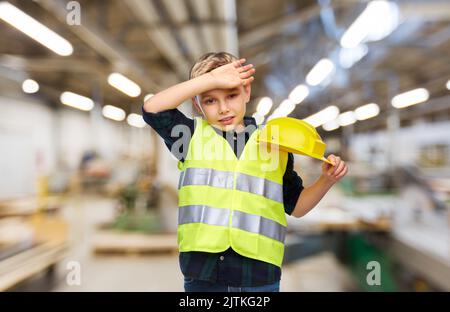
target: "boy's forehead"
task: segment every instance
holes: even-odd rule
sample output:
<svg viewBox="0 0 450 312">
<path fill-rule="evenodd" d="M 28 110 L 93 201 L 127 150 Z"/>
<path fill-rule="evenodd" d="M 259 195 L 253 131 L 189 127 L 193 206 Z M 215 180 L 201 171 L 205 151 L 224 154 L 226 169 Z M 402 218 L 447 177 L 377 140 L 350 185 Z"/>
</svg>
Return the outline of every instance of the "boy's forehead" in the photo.
<svg viewBox="0 0 450 312">
<path fill-rule="evenodd" d="M 200 94 L 201 97 L 212 96 L 219 96 L 223 94 L 226 94 L 234 92 L 239 92 L 240 90 L 240 88 L 238 86 L 237 88 L 225 89 L 218 89 L 210 90 L 206 92 Z"/>
</svg>

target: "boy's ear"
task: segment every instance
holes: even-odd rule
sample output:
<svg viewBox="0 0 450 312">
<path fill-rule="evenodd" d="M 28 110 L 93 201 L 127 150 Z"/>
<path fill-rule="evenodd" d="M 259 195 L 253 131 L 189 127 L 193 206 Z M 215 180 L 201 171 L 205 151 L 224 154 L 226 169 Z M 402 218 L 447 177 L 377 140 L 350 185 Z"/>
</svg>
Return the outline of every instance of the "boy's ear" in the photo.
<svg viewBox="0 0 450 312">
<path fill-rule="evenodd" d="M 191 100 L 194 106 L 198 113 L 202 115 L 202 112 L 199 106 L 200 105 L 197 100 L 197 97 L 193 97 L 192 99 L 191 97 Z"/>
<path fill-rule="evenodd" d="M 246 103 L 248 103 L 250 101 L 251 91 L 251 84 L 246 84 L 248 85 L 243 86 L 244 90 Z"/>
</svg>

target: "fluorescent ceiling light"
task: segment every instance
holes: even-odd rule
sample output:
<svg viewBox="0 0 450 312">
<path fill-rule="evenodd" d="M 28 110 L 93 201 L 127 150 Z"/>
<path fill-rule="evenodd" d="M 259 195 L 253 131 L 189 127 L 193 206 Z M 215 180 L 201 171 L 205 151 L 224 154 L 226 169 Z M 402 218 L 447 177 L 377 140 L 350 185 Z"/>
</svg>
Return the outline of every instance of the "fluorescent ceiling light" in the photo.
<svg viewBox="0 0 450 312">
<path fill-rule="evenodd" d="M 124 110 L 120 108 L 110 105 L 105 105 L 102 109 L 102 113 L 104 117 L 117 121 L 121 121 L 124 120 L 126 115 Z"/>
<path fill-rule="evenodd" d="M 115 88 L 127 95 L 131 97 L 136 97 L 140 95 L 141 93 L 141 88 L 133 81 L 123 75 L 119 73 L 113 73 L 108 76 L 108 83 Z"/>
<path fill-rule="evenodd" d="M 262 97 L 258 103 L 257 108 L 257 112 L 262 116 L 264 116 L 268 114 L 273 105 L 273 102 L 271 98 L 269 97 Z"/>
<path fill-rule="evenodd" d="M 324 58 L 319 61 L 311 70 L 307 75 L 306 77 L 306 81 L 309 85 L 314 86 L 318 85 L 322 82 L 334 71 L 335 67 L 332 61 L 326 58 Z"/>
<path fill-rule="evenodd" d="M 145 127 L 146 124 L 142 116 L 134 113 L 130 114 L 129 114 L 127 118 L 127 122 L 129 125 L 134 127 L 141 128 Z"/>
<path fill-rule="evenodd" d="M 373 1 L 369 3 L 368 7 L 372 16 L 373 21 L 372 25 L 366 39 L 368 41 L 378 41 L 383 39 L 392 33 L 397 27 L 399 23 L 399 12 L 398 5 L 392 1 Z"/>
<path fill-rule="evenodd" d="M 279 113 L 277 109 L 267 118 L 267 121 L 271 121 L 270 120 L 275 118 L 282 117 Z"/>
<path fill-rule="evenodd" d="M 348 29 L 341 38 L 340 43 L 343 48 L 353 48 L 365 41 L 375 41 L 383 39 L 391 33 L 398 25 L 398 6 L 394 3 L 387 1 L 378 1 L 371 1 L 365 9 Z"/>
<path fill-rule="evenodd" d="M 281 103 L 277 109 L 279 116 L 280 116 L 284 117 L 288 115 L 294 110 L 296 106 L 291 100 L 287 99 Z"/>
<path fill-rule="evenodd" d="M 380 110 L 378 105 L 375 103 L 370 103 L 357 108 L 354 112 L 355 112 L 355 116 L 357 120 L 365 120 L 374 117 L 378 115 Z"/>
<path fill-rule="evenodd" d="M 296 104 L 298 104 L 302 102 L 309 94 L 309 90 L 307 86 L 302 84 L 303 85 L 299 85 L 293 89 L 289 95 L 289 99 Z"/>
<path fill-rule="evenodd" d="M 279 109 L 278 107 L 277 109 L 275 109 L 272 113 L 267 119 L 267 121 L 268 121 L 275 118 L 284 117 L 281 113 L 282 113 Z"/>
<path fill-rule="evenodd" d="M 39 90 L 39 84 L 35 81 L 31 79 L 26 79 L 22 84 L 22 90 L 26 93 L 30 93 L 28 94 L 35 93 Z"/>
<path fill-rule="evenodd" d="M 341 113 L 338 118 L 338 122 L 340 126 L 347 126 L 356 122 L 356 118 L 353 111 L 346 111 L 348 112 Z"/>
<path fill-rule="evenodd" d="M 155 95 L 153 94 L 149 94 L 145 95 L 144 99 L 144 103 L 150 98 Z"/>
<path fill-rule="evenodd" d="M 361 44 L 354 48 L 341 48 L 339 52 L 339 59 L 340 65 L 341 67 L 346 69 L 350 68 L 355 64 L 361 60 L 368 52 L 368 48 L 366 44 Z"/>
<path fill-rule="evenodd" d="M 332 105 L 334 106 L 329 106 L 326 108 L 304 119 L 304 121 L 308 122 L 310 124 L 315 127 L 321 126 L 322 125 L 337 118 L 339 114 L 339 110 L 336 106 Z"/>
<path fill-rule="evenodd" d="M 59 55 L 66 56 L 73 54 L 73 47 L 70 42 L 48 28 L 7 1 L 0 1 L 0 18 L 14 27 Z"/>
<path fill-rule="evenodd" d="M 340 126 L 337 119 L 335 119 L 333 120 L 328 122 L 323 125 L 322 128 L 326 131 L 332 131 L 338 129 Z"/>
<path fill-rule="evenodd" d="M 427 101 L 429 98 L 429 93 L 427 89 L 423 88 L 420 88 L 416 89 L 399 94 L 394 97 L 391 102 L 392 106 L 396 108 L 402 108 L 406 107 Z"/>
<path fill-rule="evenodd" d="M 60 97 L 60 101 L 64 104 L 78 109 L 86 111 L 90 111 L 94 106 L 94 103 L 90 98 L 79 95 L 75 93 L 66 91 L 62 93 Z"/>
<path fill-rule="evenodd" d="M 264 120 L 264 116 L 257 112 L 256 112 L 252 115 L 253 119 L 254 117 L 257 125 L 258 125 L 262 124 Z"/>
<path fill-rule="evenodd" d="M 281 117 L 285 117 L 288 115 L 295 109 L 296 105 L 289 99 L 285 99 L 285 100 L 280 103 L 280 104 L 267 119 L 268 121 L 272 119 Z"/>
</svg>

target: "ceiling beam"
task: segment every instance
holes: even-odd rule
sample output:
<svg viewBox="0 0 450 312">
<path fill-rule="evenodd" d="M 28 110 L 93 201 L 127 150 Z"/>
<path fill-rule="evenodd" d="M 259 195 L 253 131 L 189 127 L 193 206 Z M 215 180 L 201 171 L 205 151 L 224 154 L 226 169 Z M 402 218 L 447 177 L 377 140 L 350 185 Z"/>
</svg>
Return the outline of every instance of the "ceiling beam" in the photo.
<svg viewBox="0 0 450 312">
<path fill-rule="evenodd" d="M 307 22 L 320 14 L 321 9 L 319 5 L 313 5 L 309 7 L 304 9 L 303 9 L 296 13 L 291 15 L 288 15 L 269 23 L 246 32 L 240 35 L 239 42 L 239 49 L 242 50 L 265 41 L 269 38 L 276 36 L 280 34 L 284 31 L 286 27 L 294 23 L 298 23 L 302 24 Z"/>
<path fill-rule="evenodd" d="M 111 64 L 114 69 L 128 76 L 142 86 L 148 92 L 160 89 L 162 87 L 159 82 L 151 78 L 153 76 L 142 69 L 146 68 L 131 56 L 126 48 L 113 40 L 108 33 L 89 23 L 90 22 L 83 19 L 81 25 L 66 27 L 84 42 L 99 54 L 107 59 Z M 57 0 L 41 0 L 36 2 L 56 17 L 61 23 L 66 24 L 66 19 L 67 11 L 64 2 Z"/>
<path fill-rule="evenodd" d="M 188 9 L 184 0 L 164 0 L 163 3 L 165 7 L 169 14 L 174 29 L 178 34 L 183 43 L 187 49 L 190 57 L 192 61 L 197 59 L 204 53 L 201 40 L 201 37 L 198 36 L 198 31 L 197 26 L 190 25 L 182 26 L 180 25 L 186 24 L 189 20 L 189 16 Z"/>
<path fill-rule="evenodd" d="M 190 68 L 190 66 L 184 56 L 176 40 L 169 29 L 163 26 L 155 26 L 155 24 L 161 22 L 158 10 L 151 1 L 145 0 L 129 0 L 120 2 L 127 6 L 134 15 L 145 28 L 148 36 L 151 41 L 160 52 L 163 57 L 165 57 L 174 70 L 179 80 L 185 79 Z"/>
<path fill-rule="evenodd" d="M 208 52 L 219 51 L 220 49 L 220 45 L 219 38 L 215 34 L 215 29 L 219 27 L 217 23 L 213 23 L 209 22 L 212 18 L 211 5 L 210 1 L 206 0 L 191 0 L 190 2 L 193 12 L 193 14 L 200 25 L 199 28 L 203 42 L 205 47 Z"/>
<path fill-rule="evenodd" d="M 220 26 L 216 29 L 219 40 L 219 49 L 233 54 L 238 56 L 239 52 L 238 40 L 237 27 L 237 23 L 236 0 L 217 0 L 214 2 L 215 6 L 216 15 L 220 18 L 219 19 L 225 22 L 226 25 Z"/>
</svg>

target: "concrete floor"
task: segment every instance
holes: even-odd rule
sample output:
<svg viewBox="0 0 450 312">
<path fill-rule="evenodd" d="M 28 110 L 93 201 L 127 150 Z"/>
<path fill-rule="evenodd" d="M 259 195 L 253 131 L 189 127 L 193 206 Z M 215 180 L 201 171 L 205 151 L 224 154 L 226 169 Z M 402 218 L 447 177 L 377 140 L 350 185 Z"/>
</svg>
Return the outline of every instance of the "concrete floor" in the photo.
<svg viewBox="0 0 450 312">
<path fill-rule="evenodd" d="M 108 198 L 92 197 L 75 197 L 68 200 L 62 212 L 69 224 L 69 238 L 71 245 L 68 256 L 56 266 L 52 279 L 38 277 L 17 287 L 17 291 L 25 290 L 58 291 L 167 291 L 183 291 L 183 280 L 179 267 L 177 254 L 161 255 L 132 256 L 128 255 L 102 256 L 94 255 L 91 251 L 91 241 L 97 224 L 110 221 L 114 215 L 114 201 Z M 344 291 L 352 288 L 352 282 L 346 270 L 340 266 L 332 254 L 328 253 L 323 253 L 312 257 L 290 263 L 283 268 L 281 291 L 289 292 L 298 291 Z M 71 285 L 67 281 L 73 272 L 73 267 L 69 268 L 68 264 L 79 263 L 80 273 L 80 285 Z"/>
</svg>

